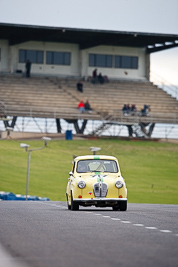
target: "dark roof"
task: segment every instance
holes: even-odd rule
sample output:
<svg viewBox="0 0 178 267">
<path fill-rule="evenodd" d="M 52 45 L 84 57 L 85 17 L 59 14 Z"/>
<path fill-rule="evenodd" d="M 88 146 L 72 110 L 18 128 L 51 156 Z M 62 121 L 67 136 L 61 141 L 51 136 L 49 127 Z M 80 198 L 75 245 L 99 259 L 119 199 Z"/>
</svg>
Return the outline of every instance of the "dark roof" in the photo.
<svg viewBox="0 0 178 267">
<path fill-rule="evenodd" d="M 86 29 L 70 28 L 56 27 L 38 26 L 28 25 L 12 24 L 0 23 L 0 39 L 5 39 L 9 40 L 9 45 L 14 45 L 25 42 L 30 41 L 56 42 L 71 43 L 79 44 L 80 49 L 84 49 L 100 45 L 123 46 L 132 47 L 147 48 L 147 53 L 151 53 L 178 46 L 178 35 L 172 34 L 160 34 L 152 33 L 132 32 L 120 31 L 98 30 Z"/>
</svg>

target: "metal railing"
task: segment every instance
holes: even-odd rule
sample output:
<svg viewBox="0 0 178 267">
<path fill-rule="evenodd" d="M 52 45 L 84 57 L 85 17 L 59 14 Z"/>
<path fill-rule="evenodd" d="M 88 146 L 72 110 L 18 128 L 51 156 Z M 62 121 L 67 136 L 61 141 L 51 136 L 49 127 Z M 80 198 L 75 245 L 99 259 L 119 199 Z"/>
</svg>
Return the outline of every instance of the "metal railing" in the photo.
<svg viewBox="0 0 178 267">
<path fill-rule="evenodd" d="M 119 111 L 114 113 L 116 114 L 111 115 L 110 118 L 103 116 L 102 122 L 104 123 L 108 122 L 115 124 L 121 124 L 125 125 L 134 124 L 138 124 L 143 122 L 148 123 L 160 123 L 177 124 L 178 122 L 178 117 L 176 113 L 157 113 L 150 112 L 147 116 L 141 116 L 139 112 L 134 113 L 136 114 L 132 114 L 125 116 L 121 111 L 117 110 Z"/>
<path fill-rule="evenodd" d="M 150 81 L 152 82 L 160 88 L 165 91 L 173 97 L 177 99 L 178 101 L 178 86 L 176 86 L 172 84 L 157 74 L 153 72 L 150 72 Z"/>
<path fill-rule="evenodd" d="M 115 110 L 113 114 L 108 114 L 100 112 L 99 114 L 93 113 L 81 113 L 75 108 L 63 108 L 61 107 L 55 108 L 33 107 L 29 106 L 21 107 L 13 105 L 5 107 L 5 116 L 15 116 L 28 117 L 51 118 L 65 118 L 83 120 L 81 119 L 94 120 L 101 120 L 102 122 L 113 123 L 117 123 L 125 125 L 126 124 L 136 124 L 141 122 L 158 123 L 169 123 L 167 124 L 173 123 L 178 124 L 178 117 L 176 111 L 173 113 L 163 113 L 149 112 L 148 116 L 141 116 L 141 112 L 138 112 L 125 116 L 121 110 Z"/>
<path fill-rule="evenodd" d="M 90 113 L 84 112 L 86 113 L 80 113 L 78 109 L 76 108 L 59 107 L 55 108 L 43 107 L 25 106 L 13 105 L 9 105 L 9 108 L 7 105 L 4 116 L 5 115 L 8 116 L 13 116 L 30 117 L 49 118 L 61 118 L 82 119 L 101 119 L 101 115 L 97 114 L 96 112 Z"/>
<path fill-rule="evenodd" d="M 35 117 L 37 118 L 29 117 L 20 117 L 19 115 L 17 123 L 15 126 L 14 131 L 21 132 L 47 133 L 57 133 L 56 122 L 54 118 L 44 118 Z M 134 127 L 138 127 L 140 117 L 136 118 L 129 118 L 129 116 L 125 118 L 122 114 L 112 117 L 112 121 L 107 121 L 107 117 L 104 122 L 109 122 L 108 127 L 104 128 L 95 135 L 122 136 L 128 136 L 128 129 L 126 126 L 130 124 Z M 178 138 L 177 134 L 178 130 L 178 119 L 176 125 L 172 123 L 176 121 L 176 117 L 173 117 L 173 119 L 171 122 L 167 123 L 157 120 L 153 134 L 153 137 L 170 138 Z M 103 122 L 100 118 L 100 120 L 88 120 L 88 122 L 85 130 L 84 135 L 88 135 L 98 130 L 99 127 Z M 65 134 L 66 130 L 71 130 L 75 134 L 76 132 L 73 124 L 68 124 L 64 119 L 60 120 L 62 129 L 62 133 Z M 154 122 L 155 118 L 154 114 L 150 114 L 150 117 L 143 117 L 143 122 L 146 122 L 147 119 L 150 120 L 149 123 Z M 2 121 L 0 119 L 0 131 L 5 131 L 5 127 Z M 80 126 L 80 120 L 79 123 Z"/>
</svg>

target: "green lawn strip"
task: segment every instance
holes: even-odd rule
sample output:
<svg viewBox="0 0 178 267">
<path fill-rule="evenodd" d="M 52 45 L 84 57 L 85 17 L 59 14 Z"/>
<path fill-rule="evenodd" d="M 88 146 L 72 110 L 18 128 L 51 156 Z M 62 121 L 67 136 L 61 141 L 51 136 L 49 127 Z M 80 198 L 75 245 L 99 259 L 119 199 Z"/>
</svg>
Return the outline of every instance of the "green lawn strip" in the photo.
<svg viewBox="0 0 178 267">
<path fill-rule="evenodd" d="M 118 158 L 122 174 L 126 182 L 128 190 L 128 202 L 137 203 L 151 203 L 178 204 L 178 171 L 177 167 L 178 157 L 178 144 L 139 141 L 139 142 L 114 140 L 108 139 L 99 139 L 97 140 L 52 140 L 45 149 L 37 151 L 31 153 L 30 175 L 29 188 L 29 194 L 44 197 L 48 197 L 52 200 L 61 201 L 65 200 L 65 193 L 68 175 L 69 171 L 71 171 L 73 155 L 90 155 L 91 151 L 88 149 L 92 146 L 97 146 L 101 147 L 100 154 L 107 155 L 112 155 Z M 1 140 L 0 143 L 0 191 L 12 192 L 16 194 L 25 194 L 26 190 L 26 181 L 27 171 L 28 153 L 19 147 L 21 142 L 29 144 L 31 149 L 43 146 L 43 141 L 23 141 Z"/>
</svg>

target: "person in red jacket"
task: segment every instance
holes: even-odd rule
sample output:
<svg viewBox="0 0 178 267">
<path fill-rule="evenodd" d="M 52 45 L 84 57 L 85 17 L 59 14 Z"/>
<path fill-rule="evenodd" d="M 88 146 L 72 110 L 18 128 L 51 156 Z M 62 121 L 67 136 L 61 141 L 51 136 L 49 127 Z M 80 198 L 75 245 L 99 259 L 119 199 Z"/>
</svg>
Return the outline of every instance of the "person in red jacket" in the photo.
<svg viewBox="0 0 178 267">
<path fill-rule="evenodd" d="M 80 112 L 80 113 L 84 113 L 85 111 L 85 106 L 83 101 L 82 99 L 78 105 L 78 108 Z"/>
</svg>

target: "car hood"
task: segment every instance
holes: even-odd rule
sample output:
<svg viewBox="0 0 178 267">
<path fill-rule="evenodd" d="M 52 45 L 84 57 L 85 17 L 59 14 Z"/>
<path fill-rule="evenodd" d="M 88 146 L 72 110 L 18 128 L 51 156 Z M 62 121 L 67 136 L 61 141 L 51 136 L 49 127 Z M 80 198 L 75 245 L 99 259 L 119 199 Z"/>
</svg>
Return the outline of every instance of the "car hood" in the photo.
<svg viewBox="0 0 178 267">
<path fill-rule="evenodd" d="M 97 174 L 93 173 L 89 174 L 88 173 L 84 173 L 79 175 L 76 176 L 76 177 L 78 181 L 84 180 L 87 183 L 94 183 L 99 182 L 110 183 L 112 181 L 113 183 L 113 179 L 116 180 L 122 180 L 123 178 L 119 175 L 117 174 L 119 173 L 105 173 Z"/>
</svg>

